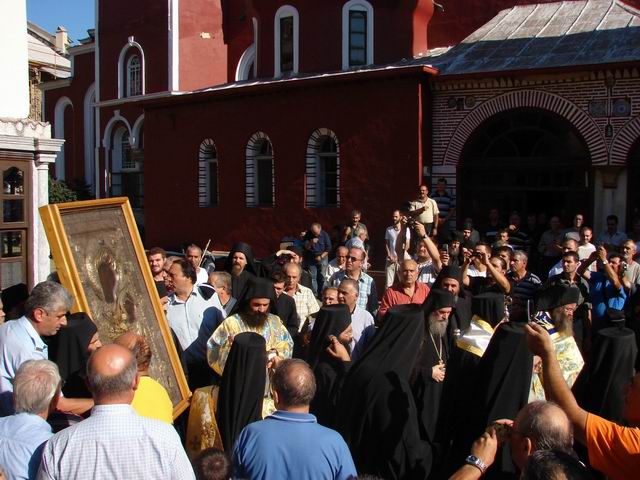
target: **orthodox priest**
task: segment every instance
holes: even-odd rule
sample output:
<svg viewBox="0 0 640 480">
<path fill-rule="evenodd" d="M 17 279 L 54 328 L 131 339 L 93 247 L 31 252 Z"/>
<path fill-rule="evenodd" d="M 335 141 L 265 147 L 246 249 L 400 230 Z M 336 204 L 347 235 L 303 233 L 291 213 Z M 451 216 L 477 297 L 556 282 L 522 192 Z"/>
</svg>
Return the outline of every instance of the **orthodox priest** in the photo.
<svg viewBox="0 0 640 480">
<path fill-rule="evenodd" d="M 253 278 L 262 276 L 260 267 L 255 261 L 250 245 L 242 242 L 238 242 L 232 246 L 229 253 L 226 261 L 225 270 L 232 275 L 232 294 L 239 304 L 246 295 L 249 281 Z"/>
</svg>

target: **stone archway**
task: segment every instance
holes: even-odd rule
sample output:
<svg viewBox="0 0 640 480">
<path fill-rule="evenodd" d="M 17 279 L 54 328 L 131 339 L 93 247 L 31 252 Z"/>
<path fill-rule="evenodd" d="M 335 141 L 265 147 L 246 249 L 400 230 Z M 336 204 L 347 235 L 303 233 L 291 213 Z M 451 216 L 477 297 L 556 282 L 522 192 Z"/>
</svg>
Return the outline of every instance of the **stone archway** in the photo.
<svg viewBox="0 0 640 480">
<path fill-rule="evenodd" d="M 540 90 L 518 90 L 499 95 L 484 102 L 470 113 L 458 126 L 452 136 L 444 156 L 443 165 L 458 165 L 465 145 L 473 133 L 483 122 L 499 113 L 518 108 L 536 108 L 549 111 L 563 117 L 573 125 L 587 144 L 592 165 L 606 165 L 608 161 L 607 148 L 601 132 L 593 120 L 585 112 L 572 102 L 558 95 Z"/>
</svg>

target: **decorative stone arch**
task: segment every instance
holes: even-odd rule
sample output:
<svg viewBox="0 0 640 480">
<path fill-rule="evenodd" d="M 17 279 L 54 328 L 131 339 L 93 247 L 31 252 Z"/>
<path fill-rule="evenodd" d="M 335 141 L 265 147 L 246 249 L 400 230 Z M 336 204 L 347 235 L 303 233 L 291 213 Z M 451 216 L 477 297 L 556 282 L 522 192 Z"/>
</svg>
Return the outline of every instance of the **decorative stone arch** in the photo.
<svg viewBox="0 0 640 480">
<path fill-rule="evenodd" d="M 260 131 L 253 134 L 248 140 L 245 153 L 245 169 L 246 190 L 245 195 L 247 207 L 254 207 L 259 206 L 257 182 L 258 178 L 257 159 L 262 140 L 268 141 L 271 146 L 272 151 L 271 164 L 271 194 L 272 206 L 275 206 L 275 156 L 273 150 L 273 145 L 269 137 L 266 133 Z"/>
<path fill-rule="evenodd" d="M 539 90 L 519 90 L 502 94 L 488 100 L 472 111 L 462 120 L 452 135 L 443 159 L 443 165 L 457 165 L 467 142 L 476 129 L 486 120 L 499 113 L 518 108 L 536 108 L 556 113 L 571 123 L 581 135 L 588 148 L 592 165 L 606 165 L 608 158 L 607 148 L 601 132 L 593 120 L 586 113 L 573 103 L 559 95 Z"/>
<path fill-rule="evenodd" d="M 139 148 L 142 146 L 141 142 L 140 133 L 144 123 L 144 114 L 141 114 L 136 120 L 131 130 L 131 143 L 132 147 Z"/>
<path fill-rule="evenodd" d="M 210 137 L 201 142 L 198 153 L 198 203 L 199 207 L 210 207 L 217 206 L 219 202 L 218 173 L 218 158 L 217 149 L 215 143 Z M 215 179 L 212 179 L 212 170 L 209 166 L 214 163 Z M 215 192 L 211 187 L 213 182 L 215 185 Z"/>
<path fill-rule="evenodd" d="M 635 117 L 626 124 L 615 136 L 611 145 L 610 160 L 610 165 L 626 165 L 630 152 L 633 147 L 640 138 L 640 117 Z"/>
<path fill-rule="evenodd" d="M 334 132 L 327 128 L 319 128 L 312 133 L 307 144 L 305 178 L 305 187 L 306 207 L 310 208 L 327 206 L 322 204 L 322 195 L 319 189 L 323 188 L 323 179 L 321 177 L 319 153 L 323 137 L 329 137 L 335 142 L 336 150 L 335 154 L 336 160 L 337 191 L 336 204 L 330 206 L 340 206 L 340 151 L 338 138 Z"/>
<path fill-rule="evenodd" d="M 73 102 L 66 96 L 59 98 L 54 108 L 54 138 L 60 139 L 64 139 L 65 131 L 65 126 L 64 117 L 66 108 L 70 106 L 73 108 Z M 55 167 L 56 176 L 58 180 L 65 180 L 65 170 L 66 166 L 65 157 L 65 146 L 64 143 L 56 156 Z"/>
<path fill-rule="evenodd" d="M 146 62 L 143 48 L 139 43 L 135 41 L 133 36 L 130 36 L 127 43 L 123 47 L 120 52 L 118 60 L 118 98 L 124 98 L 126 90 L 126 78 L 124 75 L 126 68 L 126 64 L 125 62 L 128 50 L 131 48 L 137 49 L 140 55 L 141 67 L 141 93 L 143 96 L 146 92 L 145 85 Z"/>
<path fill-rule="evenodd" d="M 132 133 L 132 129 L 130 124 L 128 120 L 124 117 L 120 115 L 120 110 L 115 110 L 113 117 L 109 121 L 105 127 L 104 135 L 102 141 L 102 146 L 108 151 L 111 147 L 112 133 L 113 127 L 119 122 L 123 122 L 128 129 L 130 137 L 131 139 Z"/>
</svg>

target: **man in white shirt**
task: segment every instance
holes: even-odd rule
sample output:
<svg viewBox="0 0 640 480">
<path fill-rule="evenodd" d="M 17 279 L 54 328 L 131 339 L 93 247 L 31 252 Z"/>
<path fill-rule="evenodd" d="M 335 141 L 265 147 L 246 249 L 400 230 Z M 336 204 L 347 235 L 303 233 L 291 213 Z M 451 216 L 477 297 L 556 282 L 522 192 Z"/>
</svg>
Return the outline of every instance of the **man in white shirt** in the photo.
<svg viewBox="0 0 640 480">
<path fill-rule="evenodd" d="M 90 357 L 87 367 L 87 383 L 96 404 L 89 418 L 54 435 L 46 444 L 37 478 L 41 480 L 73 480 L 87 479 L 98 480 L 150 478 L 195 479 L 193 470 L 175 429 L 166 423 L 137 415 L 130 405 L 139 382 L 136 359 L 128 349 L 112 343 L 97 350 Z"/>
<path fill-rule="evenodd" d="M 338 299 L 339 303 L 347 305 L 351 313 L 353 338 L 350 345 L 352 350 L 361 337 L 364 330 L 368 327 L 374 324 L 373 316 L 365 309 L 357 305 L 358 301 L 359 287 L 358 282 L 350 278 L 344 278 L 338 286 Z"/>
<path fill-rule="evenodd" d="M 345 246 L 341 246 L 336 249 L 336 255 L 334 259 L 329 262 L 325 272 L 325 284 L 328 284 L 332 276 L 336 273 L 340 271 L 345 271 L 346 263 L 349 251 Z"/>
<path fill-rule="evenodd" d="M 297 314 L 300 320 L 300 329 L 302 326 L 309 316 L 317 312 L 320 307 L 311 289 L 299 284 L 302 270 L 300 264 L 290 262 L 283 266 L 283 272 L 285 276 L 285 293 L 292 297 L 295 301 Z"/>
<path fill-rule="evenodd" d="M 418 222 L 424 225 L 427 235 L 433 236 L 437 236 L 437 228 L 439 217 L 439 210 L 436 202 L 428 196 L 429 190 L 428 186 L 422 184 L 419 189 L 419 196 L 417 200 L 410 202 L 410 211 L 412 212 L 411 216 Z"/>
<path fill-rule="evenodd" d="M 403 261 L 410 244 L 410 229 L 407 230 L 401 250 L 398 248 L 397 241 L 403 227 L 402 218 L 401 214 L 399 210 L 394 210 L 392 218 L 393 224 L 386 229 L 385 236 L 386 258 L 385 266 L 386 278 L 386 288 L 392 287 L 397 274 L 399 263 Z M 403 258 L 398 258 L 401 253 Z"/>
<path fill-rule="evenodd" d="M 209 287 L 195 285 L 196 273 L 192 263 L 184 259 L 176 259 L 168 271 L 175 289 L 169 297 L 167 308 L 167 319 L 180 344 L 183 354 L 187 369 L 187 377 L 191 391 L 203 386 L 211 385 L 213 378 L 213 371 L 209 368 L 206 357 L 207 353 L 207 341 L 214 331 L 224 320 L 222 312 L 214 306 L 211 298 L 215 292 Z"/>
<path fill-rule="evenodd" d="M 562 244 L 562 253 L 563 255 L 568 252 L 578 252 L 579 248 L 578 242 L 572 238 L 565 238 Z M 548 279 L 563 272 L 563 259 L 561 258 L 550 270 L 548 273 Z"/>
<path fill-rule="evenodd" d="M 197 278 L 195 283 L 196 285 L 207 284 L 209 275 L 206 269 L 200 267 L 201 262 L 203 253 L 201 248 L 194 244 L 192 244 L 187 247 L 186 252 L 186 258 L 194 267 L 196 271 Z"/>
</svg>

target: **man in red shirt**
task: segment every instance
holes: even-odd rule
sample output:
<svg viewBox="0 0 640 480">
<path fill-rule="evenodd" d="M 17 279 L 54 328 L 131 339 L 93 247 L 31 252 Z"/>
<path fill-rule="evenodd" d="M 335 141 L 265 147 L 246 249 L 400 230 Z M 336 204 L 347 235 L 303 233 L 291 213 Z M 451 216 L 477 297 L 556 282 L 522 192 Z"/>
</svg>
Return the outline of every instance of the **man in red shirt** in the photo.
<svg viewBox="0 0 640 480">
<path fill-rule="evenodd" d="M 383 296 L 379 310 L 379 314 L 380 318 L 384 317 L 388 309 L 395 305 L 408 304 L 422 304 L 426 298 L 430 290 L 426 284 L 417 281 L 418 275 L 418 270 L 417 263 L 413 260 L 408 259 L 401 262 L 399 272 L 400 281 L 388 288 Z"/>
</svg>

